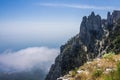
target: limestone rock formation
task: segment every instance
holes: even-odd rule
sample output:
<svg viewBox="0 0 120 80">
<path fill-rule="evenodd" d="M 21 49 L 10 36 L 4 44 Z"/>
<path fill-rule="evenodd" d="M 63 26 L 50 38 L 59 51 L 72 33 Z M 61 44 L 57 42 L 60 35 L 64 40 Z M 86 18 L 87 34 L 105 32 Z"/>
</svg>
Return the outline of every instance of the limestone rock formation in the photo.
<svg viewBox="0 0 120 80">
<path fill-rule="evenodd" d="M 119 46 L 120 40 L 120 28 L 117 22 L 119 20 L 120 16 L 120 11 L 113 11 L 113 13 L 112 14 L 108 13 L 107 18 L 108 19 L 100 19 L 102 18 L 98 15 L 95 15 L 93 11 L 88 17 L 84 16 L 82 21 L 81 23 L 80 30 L 79 34 L 78 34 L 72 38 L 65 44 L 60 47 L 60 53 L 55 60 L 55 62 L 51 67 L 49 73 L 47 75 L 45 80 L 55 80 L 61 76 L 62 76 L 66 74 L 71 70 L 82 65 L 87 61 L 96 58 L 94 57 L 99 57 L 107 51 L 109 51 L 111 50 L 120 52 L 120 44 Z M 117 35 L 117 39 L 116 37 Z M 115 46 L 116 45 L 118 46 Z"/>
<path fill-rule="evenodd" d="M 94 52 L 95 45 L 93 44 L 95 44 L 95 40 L 101 40 L 103 33 L 103 29 L 101 25 L 101 17 L 99 15 L 95 15 L 93 11 L 91 14 L 92 15 L 90 15 L 87 17 L 83 17 L 83 20 L 80 27 L 80 35 L 79 33 L 81 41 L 85 44 L 90 52 Z"/>
<path fill-rule="evenodd" d="M 120 11 L 116 10 L 114 10 L 112 14 L 114 24 L 115 23 L 117 22 L 117 21 L 120 17 Z"/>
<path fill-rule="evenodd" d="M 112 25 L 113 23 L 113 16 L 109 13 L 111 12 L 108 12 L 107 17 L 107 25 Z"/>
</svg>

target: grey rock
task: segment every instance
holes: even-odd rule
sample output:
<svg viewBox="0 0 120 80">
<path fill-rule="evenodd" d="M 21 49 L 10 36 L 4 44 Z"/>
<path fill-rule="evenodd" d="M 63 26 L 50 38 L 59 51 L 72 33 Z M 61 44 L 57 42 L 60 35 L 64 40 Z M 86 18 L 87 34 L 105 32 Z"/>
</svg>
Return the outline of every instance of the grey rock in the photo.
<svg viewBox="0 0 120 80">
<path fill-rule="evenodd" d="M 95 15 L 93 11 L 91 14 L 92 15 L 89 15 L 87 19 L 86 15 L 84 18 L 83 16 L 83 20 L 80 27 L 80 35 L 79 33 L 81 41 L 86 45 L 89 50 L 92 49 L 94 49 L 94 45 L 92 44 L 95 44 L 95 40 L 98 39 L 99 41 L 102 37 L 103 31 L 101 23 L 102 23 L 101 18 L 99 15 Z M 94 50 L 91 50 L 92 53 Z"/>
<path fill-rule="evenodd" d="M 113 24 L 114 22 L 115 24 L 120 17 L 120 11 L 118 10 L 114 10 L 112 14 L 113 20 Z"/>
<path fill-rule="evenodd" d="M 56 59 L 55 60 L 55 64 L 52 64 L 52 65 L 49 72 L 46 77 L 45 80 L 55 80 L 59 77 L 61 76 L 61 55 L 58 55 Z"/>
<path fill-rule="evenodd" d="M 108 26 L 113 24 L 113 17 L 110 12 L 108 12 L 107 17 L 107 24 Z"/>
</svg>

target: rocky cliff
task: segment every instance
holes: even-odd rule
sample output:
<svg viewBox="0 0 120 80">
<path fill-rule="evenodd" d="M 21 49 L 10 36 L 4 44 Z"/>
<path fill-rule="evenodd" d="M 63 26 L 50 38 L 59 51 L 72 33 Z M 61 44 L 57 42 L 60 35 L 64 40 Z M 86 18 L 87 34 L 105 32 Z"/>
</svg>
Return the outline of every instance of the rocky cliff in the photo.
<svg viewBox="0 0 120 80">
<path fill-rule="evenodd" d="M 107 19 L 100 19 L 102 18 L 98 15 L 95 15 L 95 14 L 93 11 L 88 17 L 84 16 L 80 26 L 80 32 L 75 36 L 68 41 L 67 42 L 66 44 L 61 46 L 60 49 L 60 53 L 55 60 L 55 62 L 51 67 L 49 72 L 45 80 L 56 80 L 57 78 L 66 74 L 71 70 L 82 65 L 87 61 L 94 59 L 95 57 L 99 57 L 105 53 L 110 51 L 111 50 L 120 52 L 120 44 L 119 46 L 120 40 L 120 27 L 118 27 L 118 24 L 117 24 L 120 17 L 120 11 L 115 10 L 111 15 L 110 12 L 108 12 Z M 117 39 L 116 37 L 117 35 Z"/>
</svg>

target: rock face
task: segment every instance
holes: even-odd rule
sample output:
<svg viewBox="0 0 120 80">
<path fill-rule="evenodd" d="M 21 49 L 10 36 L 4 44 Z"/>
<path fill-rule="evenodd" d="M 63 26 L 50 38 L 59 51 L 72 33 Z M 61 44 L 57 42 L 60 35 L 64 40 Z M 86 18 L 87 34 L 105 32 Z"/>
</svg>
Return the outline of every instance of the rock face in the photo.
<svg viewBox="0 0 120 80">
<path fill-rule="evenodd" d="M 114 10 L 112 14 L 109 12 L 108 11 L 107 18 L 107 23 L 109 26 L 115 24 L 120 17 L 120 11 L 116 10 Z"/>
<path fill-rule="evenodd" d="M 107 17 L 107 25 L 112 25 L 113 23 L 113 16 L 109 13 L 111 12 L 108 12 Z"/>
<path fill-rule="evenodd" d="M 52 65 L 50 70 L 45 80 L 55 80 L 59 77 L 65 75 L 63 74 L 67 74 L 68 71 L 75 68 L 76 67 L 80 66 L 81 65 L 85 62 L 86 62 L 87 59 L 86 54 L 81 53 L 83 52 L 85 53 L 84 49 L 83 51 L 84 46 L 82 46 L 82 42 L 79 41 L 79 35 L 76 35 L 76 36 L 70 39 L 66 44 L 61 46 L 61 52 L 58 56 L 55 61 L 55 64 Z"/>
<path fill-rule="evenodd" d="M 114 10 L 112 14 L 114 24 L 116 21 L 117 23 L 117 21 L 120 17 L 120 11 L 116 10 Z"/>
<path fill-rule="evenodd" d="M 120 45 L 119 45 L 116 47 L 114 47 L 114 45 L 112 41 L 116 42 L 113 40 L 115 39 L 111 37 L 111 35 L 115 35 L 120 37 L 120 29 L 119 27 L 116 27 L 116 22 L 120 17 L 120 11 L 114 11 L 112 14 L 108 13 L 107 17 L 108 18 L 103 20 L 99 15 L 95 15 L 93 11 L 88 17 L 84 16 L 83 19 L 81 23 L 80 30 L 79 34 L 78 34 L 69 40 L 66 44 L 61 46 L 60 49 L 60 53 L 55 60 L 55 62 L 51 67 L 49 72 L 45 80 L 55 80 L 61 76 L 62 76 L 66 74 L 71 70 L 82 65 L 87 61 L 96 58 L 94 57 L 99 57 L 107 51 L 110 51 L 112 47 L 114 48 L 113 51 L 118 50 L 116 51 L 120 51 Z M 120 43 L 120 38 L 116 41 Z M 117 31 L 117 35 L 116 33 L 115 31 Z"/>
<path fill-rule="evenodd" d="M 90 14 L 87 18 L 86 16 L 82 18 L 84 19 L 83 20 L 80 27 L 80 35 L 79 33 L 80 37 L 80 38 L 84 45 L 85 43 L 86 47 L 87 45 L 88 51 L 92 52 L 96 52 L 94 50 L 95 46 L 94 43 L 95 45 L 95 40 L 101 40 L 103 33 L 103 29 L 101 25 L 101 17 L 99 15 L 95 15 L 93 11 L 91 14 L 91 16 Z"/>
</svg>

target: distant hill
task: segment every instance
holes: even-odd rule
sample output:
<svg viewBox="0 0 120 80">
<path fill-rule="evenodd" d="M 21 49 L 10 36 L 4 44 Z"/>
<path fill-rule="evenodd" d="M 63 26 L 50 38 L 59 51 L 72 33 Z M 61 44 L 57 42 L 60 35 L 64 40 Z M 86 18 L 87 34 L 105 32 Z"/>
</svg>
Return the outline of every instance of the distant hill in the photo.
<svg viewBox="0 0 120 80">
<path fill-rule="evenodd" d="M 37 69 L 28 71 L 16 72 L 0 72 L 0 80 L 44 80 L 46 74 L 45 74 L 43 70 Z"/>
</svg>

